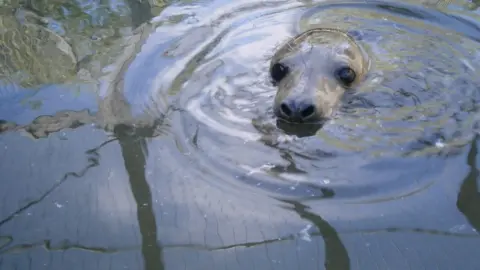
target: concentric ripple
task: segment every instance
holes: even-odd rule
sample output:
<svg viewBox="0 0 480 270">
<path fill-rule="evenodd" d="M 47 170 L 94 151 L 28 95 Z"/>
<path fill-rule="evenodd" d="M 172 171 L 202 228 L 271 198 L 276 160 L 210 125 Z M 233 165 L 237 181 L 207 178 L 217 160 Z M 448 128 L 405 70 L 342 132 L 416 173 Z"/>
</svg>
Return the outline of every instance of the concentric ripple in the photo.
<svg viewBox="0 0 480 270">
<path fill-rule="evenodd" d="M 438 154 L 444 150 L 448 153 L 458 146 L 468 142 L 476 123 L 475 112 L 479 97 L 479 88 L 478 42 L 474 37 L 480 38 L 480 31 L 467 24 L 460 28 L 458 19 L 440 13 L 405 5 L 390 6 L 383 3 L 372 2 L 368 4 L 351 4 L 343 3 L 327 4 L 316 9 L 309 10 L 302 18 L 300 28 L 304 30 L 320 26 L 334 27 L 353 32 L 367 50 L 372 62 L 372 68 L 369 81 L 364 84 L 353 97 L 349 97 L 334 121 L 320 131 L 318 136 L 330 141 L 335 141 L 345 149 L 384 155 L 413 155 Z M 442 25 L 464 29 L 465 33 L 459 33 L 453 29 L 443 28 Z"/>
<path fill-rule="evenodd" d="M 190 58 L 196 60 L 187 67 L 193 74 L 181 87 L 177 106 L 183 109 L 176 128 L 178 140 L 195 161 L 198 170 L 214 171 L 222 181 L 221 185 L 247 186 L 279 196 L 350 199 L 387 200 L 422 191 L 432 185 L 433 176 L 440 173 L 445 161 L 439 155 L 455 153 L 456 149 L 468 142 L 476 128 L 475 113 L 479 99 L 479 43 L 475 39 L 476 27 L 439 12 L 414 6 L 368 3 L 326 2 L 314 7 L 277 4 L 227 10 L 231 16 L 223 15 L 217 20 L 209 20 L 208 24 L 214 26 L 212 33 Z M 312 136 L 300 137 L 287 134 L 276 126 L 272 111 L 272 104 L 276 89 L 271 85 L 268 75 L 269 60 L 278 46 L 296 33 L 320 26 L 340 29 L 353 35 L 369 54 L 372 64 L 368 78 L 354 94 L 347 97 L 333 118 Z M 443 27 L 449 25 L 458 30 L 463 22 L 465 34 Z"/>
</svg>

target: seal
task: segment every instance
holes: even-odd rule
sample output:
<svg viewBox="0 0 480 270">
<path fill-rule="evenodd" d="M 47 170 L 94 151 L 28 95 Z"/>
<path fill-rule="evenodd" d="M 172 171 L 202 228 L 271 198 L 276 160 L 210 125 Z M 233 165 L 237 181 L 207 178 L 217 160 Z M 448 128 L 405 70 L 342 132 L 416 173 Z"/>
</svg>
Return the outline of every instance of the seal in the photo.
<svg viewBox="0 0 480 270">
<path fill-rule="evenodd" d="M 346 91 L 351 91 L 363 81 L 369 69 L 370 62 L 363 49 L 352 36 L 343 31 L 329 28 L 314 28 L 306 31 L 292 38 L 278 49 L 271 59 L 269 71 L 273 85 L 278 87 L 273 106 L 274 114 L 280 119 L 290 123 L 318 123 L 328 120 L 340 102 Z"/>
</svg>

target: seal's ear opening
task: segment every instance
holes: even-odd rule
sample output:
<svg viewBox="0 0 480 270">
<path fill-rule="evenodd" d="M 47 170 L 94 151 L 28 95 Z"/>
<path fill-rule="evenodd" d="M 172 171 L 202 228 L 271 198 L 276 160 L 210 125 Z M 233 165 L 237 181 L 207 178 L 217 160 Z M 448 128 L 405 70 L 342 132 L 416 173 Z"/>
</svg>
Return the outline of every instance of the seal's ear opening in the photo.
<svg viewBox="0 0 480 270">
<path fill-rule="evenodd" d="M 294 135 L 300 138 L 304 137 L 308 137 L 315 136 L 318 131 L 319 130 L 323 127 L 324 123 L 300 123 L 302 124 L 294 123 L 289 123 L 280 119 L 277 119 L 276 124 L 277 128 L 278 128 L 285 132 L 285 134 L 290 135 Z"/>
</svg>

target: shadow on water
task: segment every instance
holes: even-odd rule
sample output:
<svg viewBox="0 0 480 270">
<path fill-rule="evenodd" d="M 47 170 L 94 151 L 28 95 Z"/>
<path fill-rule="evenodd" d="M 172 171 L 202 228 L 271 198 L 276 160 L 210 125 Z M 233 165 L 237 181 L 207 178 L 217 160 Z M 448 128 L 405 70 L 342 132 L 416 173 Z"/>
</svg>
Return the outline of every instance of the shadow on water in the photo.
<svg viewBox="0 0 480 270">
<path fill-rule="evenodd" d="M 322 124 L 292 124 L 281 120 L 277 120 L 276 123 L 277 127 L 285 132 L 285 134 L 290 135 L 294 135 L 300 138 L 305 137 L 314 136 L 317 132 L 319 130 L 322 128 Z"/>
<path fill-rule="evenodd" d="M 124 165 L 127 172 L 130 189 L 136 205 L 136 211 L 139 229 L 141 236 L 141 252 L 143 257 L 144 269 L 165 269 L 164 260 L 164 249 L 177 246 L 167 244 L 163 245 L 158 237 L 162 232 L 158 232 L 158 221 L 154 211 L 152 189 L 148 183 L 145 169 L 149 155 L 147 139 L 155 137 L 159 127 L 165 125 L 163 118 L 145 128 L 117 122 L 112 126 L 114 138 L 87 152 L 89 162 L 86 168 L 77 173 L 68 173 L 50 189 L 37 199 L 30 202 L 7 217 L 0 221 L 0 227 L 27 209 L 43 200 L 69 178 L 82 176 L 92 167 L 99 166 L 99 157 L 98 150 L 105 145 L 115 141 L 120 147 Z M 306 205 L 294 200 L 278 199 L 287 205 L 282 207 L 290 212 L 294 211 L 301 219 L 309 221 L 317 227 L 318 232 L 310 234 L 323 237 L 325 258 L 324 265 L 326 269 L 351 269 L 356 253 L 348 253 L 347 249 L 339 235 L 349 233 L 349 231 L 338 229 L 338 231 L 323 218 Z M 471 147 L 468 157 L 468 163 L 472 169 L 465 179 L 458 195 L 457 207 L 467 218 L 472 226 L 478 230 L 480 229 L 480 212 L 476 207 L 480 202 L 477 180 L 478 172 L 475 165 L 477 150 L 475 142 Z M 96 122 L 86 111 L 82 112 L 67 112 L 49 116 L 43 116 L 36 119 L 29 125 L 17 127 L 31 133 L 36 138 L 43 138 L 54 132 L 67 128 L 74 129 L 84 125 Z M 133 119 L 132 114 L 124 102 L 122 80 L 124 69 L 114 81 L 115 88 L 109 97 L 109 104 L 115 108 L 110 108 L 114 113 L 113 117 Z M 142 1 L 130 0 L 128 2 L 132 15 L 132 25 L 136 28 L 152 18 L 149 1 Z M 290 173 L 304 176 L 308 171 L 297 165 L 287 148 L 283 150 L 281 156 L 288 164 L 272 166 L 271 174 Z M 283 130 L 287 134 L 302 137 L 313 136 L 323 126 L 319 125 L 293 125 L 282 122 L 277 122 L 277 127 Z M 458 236 L 454 233 L 437 230 L 392 228 L 376 230 L 358 229 L 350 231 L 351 234 L 365 232 L 412 232 L 424 234 L 437 234 Z M 294 234 L 286 237 L 269 237 L 266 241 L 239 243 L 211 248 L 207 250 L 226 250 L 232 247 L 249 247 L 260 246 L 275 242 L 294 239 Z M 52 121 L 63 117 L 69 121 L 61 121 L 61 125 L 54 130 L 48 132 L 40 131 L 43 121 Z M 7 253 L 13 249 L 9 246 L 14 240 L 9 236 L 0 236 L 0 254 Z M 332 189 L 316 187 L 325 199 L 334 197 L 335 193 Z M 111 252 L 111 249 L 91 248 L 71 245 L 64 246 L 63 250 L 74 247 L 92 251 Z M 0 133 L 13 129 L 14 124 L 0 120 Z M 39 244 L 49 250 L 58 250 L 46 241 Z M 274 183 L 270 186 L 266 185 L 261 187 L 271 191 L 279 186 Z M 248 179 L 240 179 L 255 184 L 258 179 L 252 177 Z M 296 191 L 287 190 L 291 196 L 294 192 L 305 193 L 299 187 Z M 126 61 L 125 66 L 129 66 L 130 62 Z M 3 261 L 0 257 L 0 267 Z M 314 189 L 313 185 L 307 187 Z M 249 208 L 249 213 L 254 211 Z"/>
<path fill-rule="evenodd" d="M 164 123 L 161 118 L 150 126 L 137 128 L 124 124 L 114 124 L 113 129 L 113 134 L 115 138 L 107 141 L 95 148 L 87 151 L 89 164 L 80 172 L 71 172 L 67 174 L 39 197 L 29 202 L 0 221 L 0 228 L 18 215 L 42 201 L 71 177 L 79 178 L 85 175 L 90 168 L 98 166 L 100 155 L 98 151 L 104 146 L 116 140 L 120 146 L 131 189 L 137 208 L 137 216 L 141 237 L 141 249 L 144 261 L 144 269 L 153 270 L 159 270 L 164 269 L 161 246 L 157 239 L 157 225 L 153 209 L 152 196 L 148 183 L 145 176 L 146 158 L 148 154 L 146 138 L 155 136 L 158 127 Z M 95 123 L 98 119 L 87 110 L 77 111 L 64 110 L 52 115 L 39 116 L 27 125 L 20 125 L 0 119 L 0 133 L 11 131 L 24 131 L 32 135 L 36 139 L 45 138 L 50 134 L 66 129 L 75 129 L 82 126 Z M 0 254 L 37 246 L 42 246 L 49 250 L 66 250 L 72 248 L 101 252 L 114 252 L 119 250 L 84 246 L 75 244 L 65 244 L 58 248 L 52 246 L 49 240 L 39 243 L 8 247 L 13 241 L 12 237 L 1 236 L 0 241 Z M 142 1 L 128 0 L 127 3 L 131 11 L 132 25 L 134 29 L 153 18 L 149 1 Z M 109 97 L 110 105 L 115 112 L 113 117 L 119 116 L 131 118 L 131 113 L 123 100 L 123 84 L 116 82 L 115 88 Z M 121 81 L 120 77 L 115 77 L 116 81 Z"/>
<path fill-rule="evenodd" d="M 118 124 L 113 127 L 113 134 L 118 140 L 121 150 L 131 189 L 137 208 L 137 216 L 141 236 L 142 248 L 142 253 L 144 261 L 144 269 L 152 270 L 155 269 L 164 269 L 163 261 L 162 257 L 163 253 L 157 238 L 157 225 L 153 209 L 152 196 L 145 174 L 146 162 L 146 158 L 148 155 L 147 143 L 145 137 L 154 137 L 155 125 L 140 130 L 144 134 L 139 135 L 133 127 L 125 124 Z M 151 7 L 149 1 L 138 2 L 133 0 L 127 1 L 131 11 L 133 29 L 138 27 L 152 18 Z M 114 99 L 112 104 L 123 107 L 123 84 L 116 82 L 122 78 L 115 77 L 115 88 L 112 94 Z M 128 114 L 131 118 L 131 112 L 127 111 L 128 107 L 117 108 L 121 114 Z M 119 76 L 124 76 L 122 71 Z M 130 64 L 131 59 L 126 64 Z"/>
<path fill-rule="evenodd" d="M 117 125 L 114 130 L 114 134 L 118 139 L 124 161 L 125 167 L 128 173 L 130 186 L 133 195 L 137 206 L 137 212 L 138 222 L 142 239 L 142 252 L 145 264 L 143 268 L 149 270 L 158 269 L 164 269 L 162 257 L 162 249 L 157 240 L 157 225 L 153 209 L 152 196 L 148 183 L 145 176 L 146 160 L 148 153 L 147 144 L 145 138 L 132 135 L 132 128 L 125 125 Z M 153 128 L 151 133 L 153 136 Z"/>
<path fill-rule="evenodd" d="M 99 158 L 100 156 L 98 152 L 102 147 L 108 144 L 114 140 L 110 140 L 103 143 L 99 146 L 95 148 L 88 150 L 86 153 L 88 157 L 88 165 L 83 169 L 79 172 L 67 172 L 64 176 L 45 192 L 40 196 L 36 199 L 32 200 L 23 206 L 0 221 L 0 228 L 21 213 L 30 208 L 41 202 L 49 195 L 58 188 L 65 182 L 72 177 L 79 178 L 83 177 L 90 169 L 99 165 Z M 32 134 L 36 134 L 35 130 L 31 130 Z M 0 249 L 7 246 L 6 245 L 2 245 Z M 27 130 L 29 129 L 27 125 Z M 0 250 L 0 254 L 2 253 Z"/>
<path fill-rule="evenodd" d="M 155 125 L 141 130 L 143 134 L 139 136 L 131 126 L 121 124 L 117 124 L 113 129 L 115 137 L 117 138 L 120 146 L 131 189 L 137 208 L 137 216 L 141 236 L 142 248 L 142 253 L 144 261 L 144 269 L 151 270 L 156 269 L 164 269 L 163 260 L 162 256 L 163 252 L 157 238 L 157 225 L 153 209 L 152 195 L 145 175 L 146 161 L 148 154 L 147 143 L 145 137 L 154 137 Z M 128 0 L 127 2 L 131 10 L 132 22 L 132 27 L 137 28 L 142 24 L 150 20 L 152 17 L 151 7 L 149 1 L 140 1 Z M 116 87 L 113 94 L 120 95 L 120 100 L 123 100 L 122 92 L 123 88 L 120 84 L 115 83 Z M 121 106 L 122 102 L 116 102 L 113 104 Z M 120 111 L 131 115 L 131 112 Z M 117 77 L 116 80 L 121 79 Z"/>
<path fill-rule="evenodd" d="M 299 202 L 291 200 L 280 199 L 279 200 L 292 206 L 290 208 L 283 206 L 283 207 L 296 212 L 300 217 L 313 223 L 318 229 L 324 241 L 325 247 L 325 269 L 330 270 L 346 270 L 350 269 L 350 261 L 348 253 L 337 232 L 331 225 L 320 216 L 312 212 L 308 211 L 309 207 Z"/>
<path fill-rule="evenodd" d="M 135 28 L 139 27 L 143 23 L 148 21 L 153 17 L 152 12 L 152 8 L 149 1 L 145 1 L 127 0 L 128 5 L 130 9 L 132 16 L 132 27 Z"/>
<path fill-rule="evenodd" d="M 467 161 L 470 168 L 470 172 L 468 174 L 465 178 L 460 188 L 457 200 L 457 207 L 461 213 L 463 213 L 469 222 L 472 227 L 478 232 L 480 232 L 480 193 L 478 183 L 478 179 L 479 173 L 478 169 L 476 165 L 476 161 L 478 154 L 477 144 L 479 138 L 478 134 L 473 141 L 472 139 L 471 147 L 468 154 Z"/>
<path fill-rule="evenodd" d="M 120 124 L 114 127 L 114 134 L 116 138 L 107 141 L 95 148 L 91 149 L 86 152 L 88 156 L 88 165 L 79 172 L 70 172 L 65 174 L 63 178 L 36 199 L 31 201 L 16 211 L 0 221 L 0 227 L 7 223 L 23 212 L 41 202 L 68 180 L 73 177 L 80 178 L 84 176 L 91 168 L 99 166 L 100 162 L 100 157 L 99 150 L 110 143 L 116 141 L 119 143 L 124 161 L 125 167 L 129 177 L 130 188 L 137 206 L 137 215 L 139 227 L 142 238 L 141 245 L 142 253 L 144 260 L 144 269 L 164 269 L 162 255 L 163 251 L 160 245 L 157 241 L 157 226 L 153 209 L 151 192 L 145 176 L 146 158 L 148 154 L 147 146 L 145 137 L 152 137 L 154 133 L 156 126 L 149 128 L 143 128 L 136 132 L 129 126 Z M 53 247 L 48 240 L 41 243 L 16 246 L 8 248 L 9 244 L 13 242 L 13 238 L 1 236 L 0 240 L 7 239 L 0 243 L 0 254 L 33 247 L 38 246 L 42 246 L 49 250 L 66 250 L 72 248 L 108 253 L 118 251 L 117 249 L 108 249 L 96 247 L 90 247 L 74 244 L 65 244 L 60 247 Z M 38 132 L 29 126 L 25 128 L 34 134 Z M 74 129 L 80 126 L 72 127 L 68 127 L 64 126 L 59 129 L 70 128 Z M 47 132 L 44 136 L 48 136 Z M 141 136 L 137 135 L 141 132 Z"/>
<path fill-rule="evenodd" d="M 75 178 L 81 178 L 86 175 L 89 170 L 100 165 L 100 156 L 99 151 L 105 146 L 117 140 L 115 138 L 102 143 L 98 146 L 87 151 L 86 151 L 88 163 L 83 169 L 78 172 L 67 172 L 63 177 L 36 199 L 31 200 L 26 204 L 4 218 L 0 222 L 0 228 L 27 210 L 40 203 L 56 190 L 62 186 L 66 181 Z M 13 241 L 13 237 L 0 235 L 0 254 L 5 254 L 7 253 L 31 248 L 41 246 L 50 251 L 63 250 L 63 251 L 74 248 L 96 252 L 107 253 L 119 251 L 120 250 L 99 247 L 95 247 L 65 242 L 58 246 L 52 244 L 50 240 L 45 240 L 37 243 L 27 244 L 22 244 L 9 247 L 9 246 Z M 32 134 L 36 134 L 35 128 L 27 125 L 26 130 L 30 130 Z M 37 138 L 38 139 L 48 136 L 49 132 L 44 135 Z"/>
</svg>

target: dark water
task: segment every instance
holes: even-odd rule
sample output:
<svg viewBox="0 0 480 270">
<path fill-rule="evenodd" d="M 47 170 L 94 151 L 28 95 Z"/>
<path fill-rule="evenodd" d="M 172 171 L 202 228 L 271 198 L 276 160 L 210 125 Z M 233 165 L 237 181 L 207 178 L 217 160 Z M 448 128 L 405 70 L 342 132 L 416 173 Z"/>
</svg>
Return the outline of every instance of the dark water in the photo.
<svg viewBox="0 0 480 270">
<path fill-rule="evenodd" d="M 480 269 L 480 190 L 478 186 L 477 138 L 480 73 L 480 14 L 474 1 L 424 1 L 423 6 L 389 2 L 237 1 L 97 1 L 12 1 L 0 1 L 0 269 L 420 269 Z M 269 59 L 277 46 L 296 33 L 321 25 L 352 32 L 370 56 L 372 64 L 367 82 L 340 107 L 334 118 L 312 136 L 300 137 L 277 128 L 270 109 L 275 91 L 268 78 Z"/>
</svg>

